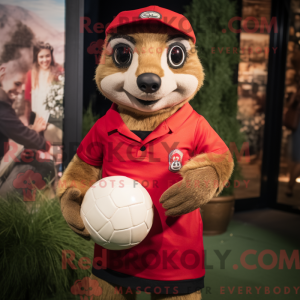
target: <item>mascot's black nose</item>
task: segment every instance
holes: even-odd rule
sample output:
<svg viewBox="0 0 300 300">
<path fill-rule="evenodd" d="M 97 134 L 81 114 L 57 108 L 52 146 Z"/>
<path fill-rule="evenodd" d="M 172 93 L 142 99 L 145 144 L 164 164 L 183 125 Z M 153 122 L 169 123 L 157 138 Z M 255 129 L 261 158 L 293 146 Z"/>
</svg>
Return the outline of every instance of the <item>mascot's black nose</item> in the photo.
<svg viewBox="0 0 300 300">
<path fill-rule="evenodd" d="M 160 88 L 161 84 L 161 78 L 157 75 L 153 73 L 143 73 L 137 77 L 137 84 L 140 90 L 146 93 L 153 93 L 157 91 Z"/>
</svg>

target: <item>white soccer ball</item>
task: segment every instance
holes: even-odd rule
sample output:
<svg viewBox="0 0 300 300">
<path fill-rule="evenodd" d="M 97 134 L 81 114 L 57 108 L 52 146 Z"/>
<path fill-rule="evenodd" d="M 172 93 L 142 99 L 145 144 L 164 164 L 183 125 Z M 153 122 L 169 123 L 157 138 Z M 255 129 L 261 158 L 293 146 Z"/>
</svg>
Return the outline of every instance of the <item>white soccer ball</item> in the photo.
<svg viewBox="0 0 300 300">
<path fill-rule="evenodd" d="M 141 184 L 134 180 L 124 176 L 111 176 L 102 179 L 93 184 L 86 193 L 81 206 L 81 217 L 85 226 L 94 242 L 102 246 L 107 249 L 116 250 L 128 249 L 140 243 L 146 237 L 152 226 L 154 213 L 153 208 L 153 203 L 148 192 Z"/>
</svg>

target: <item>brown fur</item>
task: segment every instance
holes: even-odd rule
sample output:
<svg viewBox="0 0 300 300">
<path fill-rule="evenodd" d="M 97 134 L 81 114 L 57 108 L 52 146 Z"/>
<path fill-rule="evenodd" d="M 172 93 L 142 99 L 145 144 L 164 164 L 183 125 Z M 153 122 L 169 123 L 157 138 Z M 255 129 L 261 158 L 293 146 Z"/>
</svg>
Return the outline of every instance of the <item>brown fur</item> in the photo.
<svg viewBox="0 0 300 300">
<path fill-rule="evenodd" d="M 164 192 L 159 201 L 166 210 L 166 216 L 179 216 L 193 211 L 199 208 L 203 205 L 207 203 L 214 195 L 216 191 L 217 187 L 214 183 L 218 180 L 218 176 L 213 168 L 209 166 L 195 169 L 189 171 L 184 174 L 183 180 L 173 185 Z"/>
<path fill-rule="evenodd" d="M 220 194 L 226 184 L 232 173 L 234 165 L 233 159 L 230 151 L 228 151 L 221 155 L 210 153 L 206 153 L 200 154 L 194 157 L 187 163 L 181 168 L 180 173 L 184 178 L 186 172 L 196 169 L 202 168 L 208 166 L 213 167 L 216 172 L 218 176 L 218 188 L 216 191 L 216 196 Z"/>
<path fill-rule="evenodd" d="M 66 221 L 71 228 L 75 232 L 81 236 L 86 239 L 90 239 L 90 235 L 84 226 L 84 225 L 80 216 L 80 207 L 84 196 L 86 192 L 90 187 L 90 186 L 101 178 L 102 169 L 90 165 L 84 162 L 75 154 L 75 155 L 64 172 L 58 184 L 56 192 L 57 195 L 60 199 L 60 205 L 62 213 Z"/>
<path fill-rule="evenodd" d="M 177 105 L 171 109 L 165 112 L 161 112 L 160 114 L 152 115 L 146 116 L 148 115 L 140 115 L 125 108 L 125 107 L 120 106 L 119 105 L 118 110 L 123 121 L 130 130 L 137 130 L 152 131 L 160 124 L 185 104 L 181 102 L 181 105 Z"/>
<path fill-rule="evenodd" d="M 91 185 L 95 182 L 101 179 L 101 175 L 102 171 L 101 168 L 92 166 L 84 162 L 75 154 L 75 155 L 64 172 L 58 184 L 57 191 L 56 195 L 60 198 L 69 187 L 73 187 L 79 189 L 82 195 L 84 195 Z"/>
<path fill-rule="evenodd" d="M 156 74 L 161 77 L 165 76 L 164 75 L 164 71 L 161 67 L 161 58 L 163 50 L 166 48 L 166 43 L 165 43 L 167 36 L 166 34 L 142 33 L 136 33 L 131 35 L 137 42 L 135 46 L 137 51 L 139 55 L 138 67 L 135 74 L 137 78 L 140 74 L 147 73 L 152 73 Z"/>
<path fill-rule="evenodd" d="M 84 238 L 89 240 L 90 239 L 90 235 L 88 231 L 86 230 L 82 220 L 80 216 L 80 210 L 83 197 L 79 189 L 73 187 L 69 187 L 63 195 L 60 200 L 61 208 L 62 213 L 67 223 L 73 231 Z"/>
<path fill-rule="evenodd" d="M 73 231 L 81 236 L 86 239 L 90 239 L 90 235 L 86 229 L 84 225 L 80 216 L 80 207 L 84 196 L 86 192 L 93 183 L 100 180 L 102 171 L 101 169 L 90 165 L 84 162 L 76 155 L 75 155 L 64 172 L 63 175 L 58 184 L 57 191 L 57 195 L 60 199 L 62 213 L 66 221 Z"/>
</svg>

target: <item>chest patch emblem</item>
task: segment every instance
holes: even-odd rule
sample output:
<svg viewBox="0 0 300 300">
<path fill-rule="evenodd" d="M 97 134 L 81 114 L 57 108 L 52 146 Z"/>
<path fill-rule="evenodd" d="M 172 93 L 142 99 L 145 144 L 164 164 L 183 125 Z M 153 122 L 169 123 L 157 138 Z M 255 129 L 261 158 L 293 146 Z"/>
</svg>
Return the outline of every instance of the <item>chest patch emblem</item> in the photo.
<svg viewBox="0 0 300 300">
<path fill-rule="evenodd" d="M 183 154 L 180 150 L 176 149 L 173 149 L 169 154 L 169 171 L 173 172 L 177 172 L 181 169 L 182 165 L 182 160 Z"/>
</svg>

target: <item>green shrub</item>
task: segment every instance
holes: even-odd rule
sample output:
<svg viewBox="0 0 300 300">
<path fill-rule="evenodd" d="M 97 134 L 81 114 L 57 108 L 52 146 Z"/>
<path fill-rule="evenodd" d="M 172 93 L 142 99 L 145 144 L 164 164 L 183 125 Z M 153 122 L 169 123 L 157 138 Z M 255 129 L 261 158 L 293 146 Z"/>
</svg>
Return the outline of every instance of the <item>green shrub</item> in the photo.
<svg viewBox="0 0 300 300">
<path fill-rule="evenodd" d="M 233 83 L 233 76 L 240 58 L 238 54 L 233 54 L 233 47 L 238 47 L 237 35 L 228 29 L 228 23 L 231 18 L 237 15 L 236 5 L 236 1 L 228 0 L 192 0 L 190 4 L 185 7 L 186 11 L 185 15 L 191 23 L 197 39 L 196 44 L 199 57 L 204 68 L 205 76 L 204 85 L 190 103 L 199 114 L 203 115 L 228 146 L 233 141 L 239 150 L 245 137 L 240 133 L 240 125 L 237 119 L 237 102 L 238 98 L 237 91 L 237 85 Z M 222 195 L 228 195 L 233 194 L 233 183 L 234 179 L 240 178 L 240 173 L 235 156 L 235 168 L 232 176 L 230 180 L 230 187 L 223 190 Z M 230 54 L 225 53 L 228 46 L 230 50 Z M 212 53 L 215 46 L 215 53 Z M 226 33 L 221 32 L 226 29 Z M 237 24 L 234 21 L 233 25 Z"/>
<path fill-rule="evenodd" d="M 72 296 L 70 289 L 76 280 L 90 275 L 92 269 L 84 270 L 78 268 L 77 262 L 80 257 L 93 257 L 93 242 L 89 242 L 78 236 L 71 230 L 62 216 L 58 199 L 47 199 L 38 191 L 35 202 L 24 202 L 18 195 L 7 195 L 6 199 L 0 198 L 0 267 L 1 273 L 0 294 L 0 298 L 7 300 L 28 299 L 32 300 L 37 299 L 45 299 L 51 297 L 58 299 L 62 299 Z M 74 262 L 77 269 L 75 270 L 68 266 L 66 269 L 62 269 L 62 250 L 70 250 L 74 251 L 76 256 Z"/>
<path fill-rule="evenodd" d="M 88 108 L 83 112 L 82 127 L 82 138 L 84 138 L 90 130 L 95 123 L 99 118 L 101 116 L 97 115 L 94 115 L 92 110 L 92 106 L 94 97 L 93 97 L 89 104 Z"/>
</svg>

